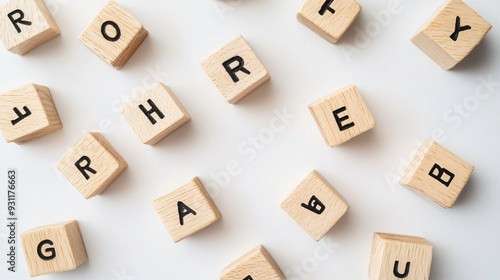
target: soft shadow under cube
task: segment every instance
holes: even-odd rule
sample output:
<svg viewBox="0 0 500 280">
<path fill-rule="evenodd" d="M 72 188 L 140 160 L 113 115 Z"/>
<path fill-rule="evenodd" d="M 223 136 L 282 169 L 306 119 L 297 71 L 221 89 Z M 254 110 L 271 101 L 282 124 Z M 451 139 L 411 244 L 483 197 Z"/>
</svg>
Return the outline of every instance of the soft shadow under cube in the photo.
<svg viewBox="0 0 500 280">
<path fill-rule="evenodd" d="M 281 270 L 270 254 L 268 252 L 261 244 L 259 246 L 250 251 L 223 269 L 219 280 L 282 280 L 286 279 Z"/>
</svg>

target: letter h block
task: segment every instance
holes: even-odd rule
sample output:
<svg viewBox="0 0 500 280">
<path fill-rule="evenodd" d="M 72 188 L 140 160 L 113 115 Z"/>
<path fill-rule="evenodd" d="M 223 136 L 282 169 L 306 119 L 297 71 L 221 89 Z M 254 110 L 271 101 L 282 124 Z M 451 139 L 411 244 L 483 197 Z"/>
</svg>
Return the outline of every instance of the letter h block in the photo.
<svg viewBox="0 0 500 280">
<path fill-rule="evenodd" d="M 236 279 L 240 280 L 256 280 L 260 279 L 265 280 L 282 280 L 286 279 L 280 268 L 265 248 L 261 245 L 250 251 L 223 269 L 219 280 L 232 280 Z"/>
<path fill-rule="evenodd" d="M 21 234 L 21 241 L 29 272 L 31 277 L 72 270 L 76 268 L 87 261 L 88 257 L 80 231 L 78 222 L 75 220 L 44 226 L 30 230 Z"/>
</svg>

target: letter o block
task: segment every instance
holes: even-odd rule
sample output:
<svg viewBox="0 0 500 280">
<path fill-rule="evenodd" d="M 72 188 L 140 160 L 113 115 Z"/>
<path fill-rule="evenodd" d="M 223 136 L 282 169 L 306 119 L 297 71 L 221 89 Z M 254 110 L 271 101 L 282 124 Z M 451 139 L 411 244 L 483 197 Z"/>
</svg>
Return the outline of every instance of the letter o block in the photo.
<svg viewBox="0 0 500 280">
<path fill-rule="evenodd" d="M 30 230 L 21 234 L 21 241 L 30 276 L 32 277 L 66 271 L 75 269 L 88 260 L 87 254 L 77 220 L 44 226 Z"/>
<path fill-rule="evenodd" d="M 282 280 L 286 279 L 281 270 L 275 261 L 265 248 L 261 245 L 250 251 L 223 269 L 219 280 L 232 280 L 236 279 L 240 280 Z"/>
</svg>

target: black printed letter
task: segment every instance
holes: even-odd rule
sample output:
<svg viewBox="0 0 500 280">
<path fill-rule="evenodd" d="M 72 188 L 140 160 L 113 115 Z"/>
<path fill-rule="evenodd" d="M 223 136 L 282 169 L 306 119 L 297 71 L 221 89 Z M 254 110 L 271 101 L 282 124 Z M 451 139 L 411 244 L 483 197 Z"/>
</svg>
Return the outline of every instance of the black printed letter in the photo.
<svg viewBox="0 0 500 280">
<path fill-rule="evenodd" d="M 18 9 L 16 9 L 8 14 L 8 16 L 10 20 L 14 26 L 18 33 L 21 33 L 21 29 L 19 26 L 19 24 L 30 26 L 32 25 L 32 22 L 24 20 L 24 13 L 22 10 Z M 19 17 L 15 19 L 14 16 L 16 13 L 17 15 L 18 13 Z"/>
<path fill-rule="evenodd" d="M 40 242 L 37 247 L 37 253 L 40 258 L 45 261 L 48 261 L 54 259 L 56 256 L 56 252 L 54 248 L 49 248 L 45 249 L 45 253 L 50 253 L 50 255 L 44 255 L 42 251 L 42 247 L 47 244 L 51 246 L 55 244 L 50 240 L 44 240 Z"/>
<path fill-rule="evenodd" d="M 11 122 L 13 126 L 15 125 L 25 118 L 31 115 L 31 112 L 27 106 L 23 106 L 23 109 L 25 112 L 23 115 L 16 106 L 15 108 L 14 106 L 13 110 L 16 114 L 19 117 L 16 119 L 11 121 Z"/>
<path fill-rule="evenodd" d="M 395 276 L 400 279 L 405 278 L 409 275 L 410 269 L 410 262 L 407 262 L 405 268 L 405 270 L 403 274 L 400 274 L 399 271 L 398 267 L 399 265 L 399 261 L 395 261 L 393 272 L 394 276 Z"/>
<path fill-rule="evenodd" d="M 470 25 L 460 26 L 460 20 L 461 20 L 459 16 L 457 16 L 456 19 L 455 26 L 455 30 L 450 36 L 450 37 L 453 41 L 457 41 L 459 36 L 459 32 L 472 29 Z"/>
<path fill-rule="evenodd" d="M 437 180 L 441 183 L 448 187 L 454 178 L 455 175 L 448 170 L 444 168 L 441 168 L 438 164 L 434 164 L 429 173 L 429 177 L 430 176 Z M 448 175 L 449 177 L 447 181 L 443 180 L 443 178 L 442 178 L 444 174 Z M 436 170 L 437 172 L 437 174 L 433 174 L 435 173 Z"/>
<path fill-rule="evenodd" d="M 243 73 L 250 74 L 251 72 L 245 68 L 244 67 L 244 59 L 239 56 L 235 56 L 230 59 L 223 62 L 223 66 L 228 73 L 231 77 L 234 83 L 238 82 L 239 80 L 238 76 L 235 74 L 239 71 L 242 71 Z M 234 62 L 238 62 L 238 66 L 237 64 L 236 67 L 232 68 L 229 66 Z"/>
<path fill-rule="evenodd" d="M 252 280 L 254 279 L 250 276 L 252 275 L 250 275 L 246 276 L 243 280 Z"/>
<path fill-rule="evenodd" d="M 177 202 L 179 218 L 180 222 L 180 225 L 184 225 L 184 217 L 189 214 L 197 215 L 196 214 L 196 212 L 180 201 Z"/>
<path fill-rule="evenodd" d="M 101 29 L 102 36 L 107 40 L 113 42 L 114 42 L 119 40 L 121 36 L 121 31 L 119 27 L 115 22 L 111 21 L 107 21 L 102 24 Z M 106 27 L 109 25 L 111 26 L 116 30 L 116 34 L 114 37 L 110 37 L 107 33 L 106 31 Z"/>
<path fill-rule="evenodd" d="M 330 7 L 334 0 L 326 0 L 319 11 L 319 14 L 323 16 L 327 10 L 333 14 L 335 13 L 335 11 L 334 9 Z"/>
<path fill-rule="evenodd" d="M 94 174 L 98 173 L 93 169 L 90 166 L 91 162 L 90 158 L 86 156 L 82 156 L 75 164 L 76 168 L 81 172 L 86 179 L 87 180 L 89 180 L 90 176 L 84 171 L 86 170 L 93 174 Z M 86 162 L 85 165 L 82 166 L 81 164 L 84 160 Z"/>
<path fill-rule="evenodd" d="M 302 203 L 301 206 L 319 215 L 325 210 L 325 206 L 317 197 L 313 195 L 310 199 L 308 203 L 309 204 L 306 204 Z"/>
<path fill-rule="evenodd" d="M 158 118 L 162 119 L 165 117 L 163 113 L 162 113 L 151 99 L 148 99 L 147 102 L 151 107 L 151 108 L 148 112 L 142 104 L 139 105 L 139 109 L 144 113 L 152 124 L 155 125 L 157 122 L 153 116 L 151 115 L 154 113 L 155 113 L 160 117 Z"/>
<path fill-rule="evenodd" d="M 344 131 L 356 125 L 352 122 L 348 123 L 349 124 L 342 125 L 342 122 L 348 120 L 350 116 L 346 115 L 340 118 L 338 115 L 343 112 L 346 111 L 346 107 L 345 106 L 333 111 L 333 114 L 336 122 L 340 130 L 340 131 Z"/>
</svg>

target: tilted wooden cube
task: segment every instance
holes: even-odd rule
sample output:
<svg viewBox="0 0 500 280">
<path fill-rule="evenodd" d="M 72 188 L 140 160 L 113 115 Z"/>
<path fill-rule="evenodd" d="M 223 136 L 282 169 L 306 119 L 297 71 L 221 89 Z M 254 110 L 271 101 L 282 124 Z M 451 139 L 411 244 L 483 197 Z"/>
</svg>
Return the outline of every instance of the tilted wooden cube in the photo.
<svg viewBox="0 0 500 280">
<path fill-rule="evenodd" d="M 481 41 L 488 31 L 493 27 L 484 19 L 465 3 L 460 0 L 449 0 L 441 6 L 437 12 L 419 29 L 412 39 L 415 44 L 443 68 L 447 70 L 451 69 L 466 57 Z"/>
<path fill-rule="evenodd" d="M 437 143 L 427 139 L 418 150 L 408 168 L 400 181 L 401 184 L 427 196 L 443 207 L 448 208 L 452 207 L 455 202 L 470 178 L 474 169 L 474 167 L 463 160 Z"/>
<path fill-rule="evenodd" d="M 25 232 L 21 234 L 21 241 L 30 276 L 32 277 L 66 271 L 75 269 L 82 264 L 86 262 L 88 258 L 80 230 L 78 222 L 75 220 L 39 227 Z"/>
<path fill-rule="evenodd" d="M 101 134 L 97 132 L 89 132 L 58 161 L 57 167 L 60 171 L 77 190 L 87 199 L 100 194 L 128 167 L 127 163 Z"/>
<path fill-rule="evenodd" d="M 383 233 L 374 233 L 368 276 L 370 280 L 396 280 L 400 279 L 411 280 L 428 280 L 431 268 L 433 249 L 434 246 L 421 237 L 398 235 Z"/>
<path fill-rule="evenodd" d="M 281 270 L 275 261 L 265 248 L 261 245 L 250 251 L 223 269 L 219 280 L 236 280 L 234 279 L 243 280 L 282 280 L 286 279 Z"/>
</svg>

